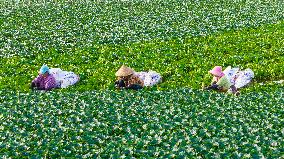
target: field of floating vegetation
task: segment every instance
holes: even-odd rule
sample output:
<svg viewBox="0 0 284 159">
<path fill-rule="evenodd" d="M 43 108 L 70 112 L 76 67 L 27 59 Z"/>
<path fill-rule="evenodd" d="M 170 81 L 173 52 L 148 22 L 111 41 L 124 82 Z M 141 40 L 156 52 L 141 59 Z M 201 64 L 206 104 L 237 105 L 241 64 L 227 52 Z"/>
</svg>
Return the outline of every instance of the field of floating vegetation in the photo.
<svg viewBox="0 0 284 159">
<path fill-rule="evenodd" d="M 186 158 L 282 158 L 284 150 L 284 92 L 283 85 L 272 81 L 284 80 L 284 3 L 280 0 L 247 0 L 204 0 L 196 1 L 170 0 L 164 1 L 160 0 L 90 1 L 59 1 L 49 2 L 25 0 L 21 1 L 0 1 L 0 152 L 0 156 L 15 158 L 23 157 L 46 158 L 66 157 L 89 158 Z M 255 77 L 249 86 L 241 90 L 241 95 L 237 97 L 221 93 L 202 91 L 202 86 L 210 84 L 211 77 L 207 72 L 216 65 L 238 67 L 242 69 L 250 68 L 254 71 Z M 57 67 L 80 74 L 81 79 L 79 83 L 66 89 L 52 91 L 45 93 L 30 90 L 29 85 L 43 63 L 51 67 Z M 154 70 L 163 75 L 163 82 L 152 88 L 147 88 L 140 91 L 119 91 L 114 89 L 115 73 L 122 64 L 132 67 L 137 71 Z"/>
</svg>

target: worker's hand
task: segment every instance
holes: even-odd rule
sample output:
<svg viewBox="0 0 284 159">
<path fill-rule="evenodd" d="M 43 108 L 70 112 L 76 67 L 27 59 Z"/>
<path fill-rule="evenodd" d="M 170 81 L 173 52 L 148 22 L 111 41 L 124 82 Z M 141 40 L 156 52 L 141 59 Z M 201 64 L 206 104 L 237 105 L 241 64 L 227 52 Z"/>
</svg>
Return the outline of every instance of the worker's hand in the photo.
<svg viewBox="0 0 284 159">
<path fill-rule="evenodd" d="M 132 84 L 129 86 L 125 88 L 128 89 L 139 90 L 143 88 L 141 85 L 137 84 Z"/>
<path fill-rule="evenodd" d="M 121 88 L 125 88 L 125 84 L 124 80 L 117 80 L 119 81 L 115 81 L 115 87 L 121 89 Z"/>
<path fill-rule="evenodd" d="M 221 91 L 222 89 L 223 91 L 223 87 L 221 86 L 217 86 L 217 89 Z"/>
<path fill-rule="evenodd" d="M 33 91 L 36 86 L 34 82 L 32 82 L 30 86 L 30 87 Z"/>
<path fill-rule="evenodd" d="M 210 86 L 204 88 L 204 90 L 219 90 L 219 86 L 216 84 L 214 84 Z"/>
</svg>

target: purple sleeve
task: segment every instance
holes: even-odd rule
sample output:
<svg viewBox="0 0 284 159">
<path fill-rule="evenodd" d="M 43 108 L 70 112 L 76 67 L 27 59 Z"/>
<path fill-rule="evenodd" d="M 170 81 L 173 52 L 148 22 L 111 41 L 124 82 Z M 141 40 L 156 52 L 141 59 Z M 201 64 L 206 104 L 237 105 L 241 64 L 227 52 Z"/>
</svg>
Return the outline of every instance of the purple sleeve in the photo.
<svg viewBox="0 0 284 159">
<path fill-rule="evenodd" d="M 41 81 L 41 76 L 39 75 L 31 82 L 36 84 L 39 83 L 40 79 Z"/>
<path fill-rule="evenodd" d="M 51 75 L 48 79 L 45 85 L 45 90 L 51 90 L 51 89 L 56 87 L 56 83 L 55 78 Z"/>
</svg>

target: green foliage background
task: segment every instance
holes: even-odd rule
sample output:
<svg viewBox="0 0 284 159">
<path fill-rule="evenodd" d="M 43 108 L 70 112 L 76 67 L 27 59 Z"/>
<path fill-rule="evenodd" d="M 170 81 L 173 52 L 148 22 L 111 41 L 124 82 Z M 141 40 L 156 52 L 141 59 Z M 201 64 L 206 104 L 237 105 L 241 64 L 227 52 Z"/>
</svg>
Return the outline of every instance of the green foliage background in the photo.
<svg viewBox="0 0 284 159">
<path fill-rule="evenodd" d="M 162 91 L 95 91 L 80 93 L 59 93 L 55 92 L 43 93 L 38 92 L 28 93 L 0 92 L 7 95 L 0 97 L 1 106 L 0 127 L 0 152 L 1 156 L 26 157 L 33 157 L 37 158 L 45 156 L 49 158 L 64 157 L 71 157 L 86 158 L 93 157 L 112 158 L 135 157 L 140 158 L 144 157 L 149 158 L 165 157 L 170 158 L 198 157 L 207 158 L 259 158 L 263 157 L 278 158 L 283 154 L 283 112 L 284 92 L 282 88 L 276 91 L 248 93 L 239 97 L 233 97 L 229 95 L 185 89 Z"/>
<path fill-rule="evenodd" d="M 143 1 L 120 2 L 110 1 L 103 1 L 84 3 L 74 2 L 37 3 L 34 2 L 2 5 L 1 10 L 2 16 L 0 22 L 1 26 L 1 49 L 0 88 L 13 90 L 28 91 L 30 81 L 35 77 L 40 66 L 45 63 L 52 67 L 58 67 L 75 72 L 80 75 L 82 80 L 76 89 L 81 91 L 103 89 L 113 89 L 114 73 L 123 63 L 133 68 L 137 71 L 147 70 L 151 69 L 160 72 L 164 78 L 164 82 L 160 85 L 161 90 L 184 87 L 199 88 L 204 83 L 208 83 L 210 78 L 206 72 L 216 65 L 226 66 L 230 65 L 244 69 L 250 67 L 256 74 L 255 81 L 259 82 L 282 79 L 284 74 L 283 55 L 283 15 L 283 3 L 277 2 L 245 2 L 201 1 L 197 3 L 180 1 L 153 1 L 149 2 Z"/>
<path fill-rule="evenodd" d="M 250 1 L 216 0 L 192 1 L 173 0 L 163 1 L 158 0 L 108 1 L 23 1 L 0 1 L 0 8 L 0 152 L 0 156 L 9 157 L 72 157 L 98 157 L 113 158 L 134 156 L 138 158 L 161 157 L 173 158 L 186 156 L 208 158 L 258 158 L 262 157 L 275 158 L 283 157 L 283 86 L 271 81 L 283 79 L 284 73 L 284 23 L 283 19 L 284 3 L 279 0 Z M 242 89 L 240 97 L 200 91 L 201 86 L 209 84 L 211 78 L 207 72 L 216 65 L 250 68 L 255 72 L 254 82 L 248 87 Z M 43 63 L 74 72 L 80 75 L 82 81 L 67 89 L 57 90 L 47 93 L 29 91 L 30 83 Z M 114 73 L 124 63 L 137 71 L 154 70 L 163 75 L 163 84 L 137 92 L 129 91 L 114 91 L 113 84 L 115 78 Z"/>
</svg>

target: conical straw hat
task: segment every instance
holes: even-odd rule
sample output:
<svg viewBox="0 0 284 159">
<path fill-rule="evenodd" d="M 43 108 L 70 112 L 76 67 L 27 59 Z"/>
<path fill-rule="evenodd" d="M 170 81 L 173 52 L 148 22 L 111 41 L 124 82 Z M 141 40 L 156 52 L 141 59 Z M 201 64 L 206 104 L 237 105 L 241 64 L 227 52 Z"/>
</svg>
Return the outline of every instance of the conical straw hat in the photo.
<svg viewBox="0 0 284 159">
<path fill-rule="evenodd" d="M 119 77 L 125 76 L 128 76 L 134 73 L 134 70 L 124 65 L 122 65 L 120 69 L 114 74 Z"/>
<path fill-rule="evenodd" d="M 224 73 L 222 71 L 222 67 L 220 66 L 216 66 L 211 70 L 208 72 L 216 76 L 220 77 L 224 76 Z"/>
</svg>

